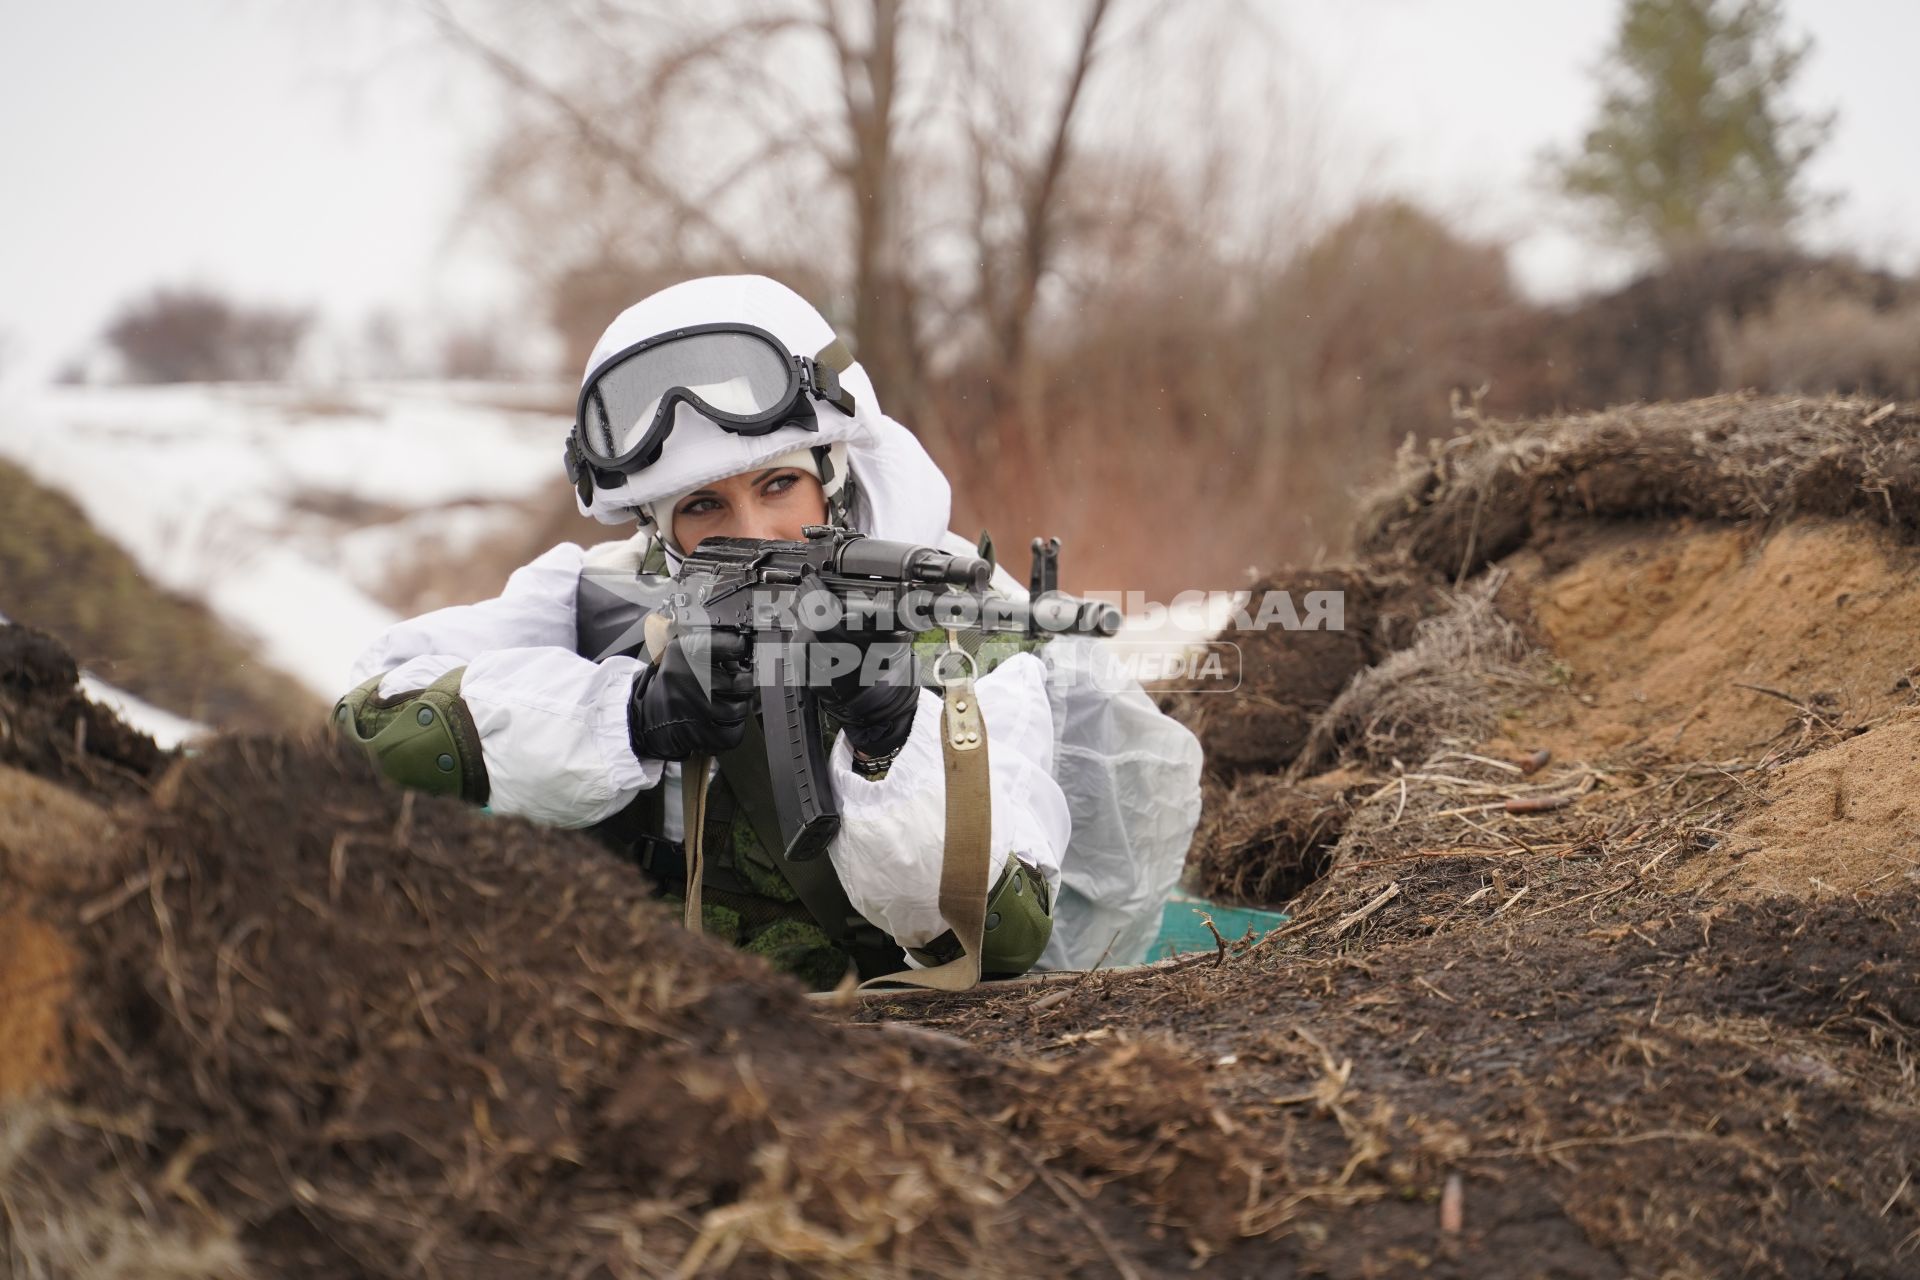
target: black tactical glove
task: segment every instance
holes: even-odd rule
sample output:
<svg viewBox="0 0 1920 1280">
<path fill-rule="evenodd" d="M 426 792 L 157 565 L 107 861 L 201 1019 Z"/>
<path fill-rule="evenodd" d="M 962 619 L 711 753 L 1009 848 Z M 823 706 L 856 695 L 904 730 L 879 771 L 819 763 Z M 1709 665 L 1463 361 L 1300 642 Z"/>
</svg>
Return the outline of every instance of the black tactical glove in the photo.
<svg viewBox="0 0 1920 1280">
<path fill-rule="evenodd" d="M 900 628 L 897 616 L 850 613 L 832 601 L 815 601 L 820 613 L 835 620 L 814 630 L 809 639 L 829 648 L 811 655 L 811 671 L 829 670 L 852 661 L 851 667 L 829 677 L 815 689 L 820 706 L 838 720 L 851 748 L 867 759 L 890 758 L 909 737 L 918 701 L 918 686 L 914 678 L 910 635 Z"/>
<path fill-rule="evenodd" d="M 854 668 L 833 677 L 818 693 L 820 705 L 838 720 L 852 748 L 866 758 L 889 757 L 902 746 L 910 734 L 919 698 L 919 687 L 913 676 L 911 643 L 898 637 L 877 636 L 869 631 L 862 644 L 859 635 L 838 638 L 838 643 L 853 644 L 861 650 L 862 661 Z"/>
<path fill-rule="evenodd" d="M 630 743 L 637 757 L 680 761 L 696 754 L 715 755 L 741 744 L 755 693 L 751 669 L 745 664 L 746 646 L 744 638 L 733 633 L 703 630 L 670 639 L 659 660 L 645 667 L 635 681 L 627 712 Z M 708 688 L 703 688 L 695 673 L 702 665 L 707 668 Z"/>
</svg>

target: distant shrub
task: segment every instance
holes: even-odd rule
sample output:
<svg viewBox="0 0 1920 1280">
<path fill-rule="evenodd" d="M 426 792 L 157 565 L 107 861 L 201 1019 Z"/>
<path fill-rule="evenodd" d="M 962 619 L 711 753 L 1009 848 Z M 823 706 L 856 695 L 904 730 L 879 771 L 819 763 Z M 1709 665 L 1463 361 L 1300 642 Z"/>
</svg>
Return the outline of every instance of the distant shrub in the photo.
<svg viewBox="0 0 1920 1280">
<path fill-rule="evenodd" d="M 1834 293 L 1816 285 L 1786 288 L 1769 311 L 1736 324 L 1722 324 L 1714 334 L 1723 383 L 1729 387 L 1809 394 L 1835 392 L 1898 399 L 1920 399 L 1920 297 L 1894 308 L 1876 309 L 1856 296 Z"/>
<path fill-rule="evenodd" d="M 1447 431 L 1452 393 L 1498 376 L 1493 326 L 1517 308 L 1502 247 L 1458 235 L 1439 218 L 1401 200 L 1366 204 L 1270 268 L 1253 270 L 1210 254 L 1206 242 L 1170 245 L 1153 260 L 1158 268 L 1102 287 L 1071 325 L 1040 342 L 1029 374 L 1038 390 L 1030 418 L 1001 408 L 983 390 L 997 371 L 964 367 L 935 390 L 941 434 L 932 437 L 935 455 L 955 480 L 957 529 L 988 525 L 1006 547 L 1012 534 L 1047 531 L 1066 540 L 1068 571 L 1081 589 L 1127 586 L 1159 591 L 1240 585 L 1248 563 L 1303 562 L 1341 538 L 1353 488 L 1378 469 L 1405 435 Z M 1204 548 L 1169 533 L 1188 520 L 1207 530 Z"/>
<path fill-rule="evenodd" d="M 515 371 L 501 329 L 497 324 L 481 322 L 457 326 L 443 336 L 440 345 L 439 373 L 446 378 L 461 380 L 483 380 L 501 378 Z"/>
<path fill-rule="evenodd" d="M 1728 367 L 1727 335 L 1757 324 L 1771 335 L 1764 344 L 1777 348 L 1792 329 L 1833 322 L 1800 313 L 1794 300 L 1818 297 L 1826 308 L 1840 306 L 1857 318 L 1893 311 L 1915 296 L 1912 284 L 1844 257 L 1822 257 L 1784 250 L 1722 249 L 1691 255 L 1647 273 L 1619 289 L 1521 317 L 1500 344 L 1500 373 L 1488 407 L 1504 414 L 1534 414 L 1565 410 L 1592 410 L 1625 403 L 1696 398 L 1753 385 L 1786 390 L 1784 383 L 1752 380 Z M 1920 369 L 1920 349 L 1908 347 L 1905 365 Z M 1803 390 L 1839 389 L 1825 384 Z"/>
<path fill-rule="evenodd" d="M 309 311 L 240 304 L 208 289 L 163 287 L 143 298 L 126 304 L 108 326 L 104 339 L 122 360 L 128 380 L 145 383 L 273 381 L 287 377 L 313 319 Z"/>
</svg>

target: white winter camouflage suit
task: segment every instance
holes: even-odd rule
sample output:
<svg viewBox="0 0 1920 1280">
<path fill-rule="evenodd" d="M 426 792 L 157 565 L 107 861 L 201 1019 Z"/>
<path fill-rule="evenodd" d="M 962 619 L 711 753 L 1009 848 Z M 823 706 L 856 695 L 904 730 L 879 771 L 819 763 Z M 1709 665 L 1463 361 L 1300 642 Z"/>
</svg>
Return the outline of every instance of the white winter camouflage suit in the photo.
<svg viewBox="0 0 1920 1280">
<path fill-rule="evenodd" d="M 1120 672 L 1104 641 L 1059 636 L 1036 653 L 1015 654 L 978 681 L 978 701 L 990 742 L 992 876 L 1016 853 L 1044 875 L 1056 902 L 1054 929 L 1038 968 L 1079 968 L 1139 962 L 1156 936 L 1163 904 L 1179 875 L 1198 817 L 1201 752 L 1197 741 Z M 355 684 L 382 673 L 381 697 L 418 689 L 464 665 L 460 691 L 478 730 L 494 811 L 562 827 L 588 827 L 622 810 L 644 789 L 665 785 L 666 837 L 681 837 L 679 764 L 637 757 L 629 744 L 627 706 L 642 660 L 621 655 L 595 661 L 576 652 L 576 593 L 583 566 L 639 568 L 654 536 L 645 527 L 634 538 L 590 549 L 565 542 L 513 573 L 498 598 L 436 611 L 388 628 L 357 660 Z M 759 438 L 726 434 L 683 403 L 661 461 L 583 507 L 606 523 L 634 519 L 634 508 L 748 470 L 796 447 L 844 441 L 857 493 L 848 521 L 866 535 L 973 553 L 973 543 L 947 529 L 951 494 L 946 478 L 908 430 L 882 413 L 866 373 L 856 364 L 841 376 L 857 403 L 852 418 L 822 405 L 818 433 L 787 426 Z M 923 946 L 949 929 L 936 906 L 945 838 L 939 696 L 923 689 L 911 736 L 885 776 L 872 782 L 855 775 L 845 738 L 835 741 L 829 767 L 843 822 L 827 853 L 853 907 L 904 947 Z M 586 371 L 646 337 L 694 324 L 743 321 L 767 329 L 797 353 L 814 354 L 834 339 L 830 325 L 797 294 L 762 276 L 693 280 L 651 296 L 620 315 L 597 346 Z M 1023 597 L 1021 585 L 1001 569 L 995 587 Z"/>
</svg>

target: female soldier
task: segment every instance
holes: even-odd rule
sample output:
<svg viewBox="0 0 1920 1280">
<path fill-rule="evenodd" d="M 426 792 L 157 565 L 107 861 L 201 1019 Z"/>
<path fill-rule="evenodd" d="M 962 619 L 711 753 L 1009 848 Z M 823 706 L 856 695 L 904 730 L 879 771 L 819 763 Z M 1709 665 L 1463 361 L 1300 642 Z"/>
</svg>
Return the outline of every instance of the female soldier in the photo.
<svg viewBox="0 0 1920 1280">
<path fill-rule="evenodd" d="M 647 297 L 615 319 L 589 359 L 566 461 L 581 511 L 609 524 L 638 520 L 637 535 L 588 550 L 564 543 L 512 574 L 499 598 L 432 612 L 389 628 L 362 656 L 335 720 L 399 782 L 462 795 L 499 813 L 593 831 L 639 863 L 669 895 L 686 891 L 680 763 L 718 758 L 705 809 L 701 902 L 705 926 L 816 985 L 833 985 L 851 964 L 865 977 L 952 959 L 959 947 L 940 909 L 945 799 L 938 695 L 910 684 L 837 676 L 816 692 L 834 732 L 828 773 L 842 821 L 822 860 L 788 861 L 771 819 L 750 676 L 704 662 L 682 635 L 649 658 L 626 584 L 659 580 L 709 536 L 800 540 L 804 526 L 822 524 L 971 555 L 974 546 L 948 531 L 949 484 L 910 432 L 880 412 L 872 386 L 821 315 L 788 288 L 759 276 L 694 279 Z M 1198 820 L 1200 748 L 1190 732 L 1162 714 L 1095 639 L 1059 637 L 983 665 L 976 700 L 989 735 L 990 886 L 980 964 L 990 974 L 1132 962 L 1144 956 Z M 853 630 L 834 638 L 867 647 L 889 637 Z M 1025 594 L 1002 570 L 995 589 Z"/>
</svg>

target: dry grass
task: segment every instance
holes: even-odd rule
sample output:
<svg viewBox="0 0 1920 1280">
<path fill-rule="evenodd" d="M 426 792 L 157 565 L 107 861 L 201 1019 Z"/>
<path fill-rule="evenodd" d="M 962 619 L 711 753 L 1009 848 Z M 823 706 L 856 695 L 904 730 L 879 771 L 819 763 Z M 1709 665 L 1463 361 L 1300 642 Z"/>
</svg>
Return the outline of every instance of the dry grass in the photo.
<svg viewBox="0 0 1920 1280">
<path fill-rule="evenodd" d="M 1356 525 L 1356 541 L 1364 552 L 1402 551 L 1432 570 L 1460 579 L 1484 569 L 1557 520 L 1582 516 L 1624 517 L 1686 515 L 1720 520 L 1781 519 L 1796 515 L 1860 516 L 1887 526 L 1905 541 L 1920 538 L 1920 406 L 1841 398 L 1814 399 L 1737 394 L 1678 404 L 1638 406 L 1601 413 L 1524 422 L 1485 422 L 1470 433 L 1401 452 L 1393 477 L 1364 501 Z"/>
<path fill-rule="evenodd" d="M 1241 779 L 1230 788 L 1223 785 L 1210 786 L 1202 820 L 1188 859 L 1185 882 L 1193 892 L 1215 901 L 1282 904 L 1324 874 L 1348 816 L 1348 807 L 1338 792 L 1299 788 L 1278 774 L 1257 774 Z"/>
<path fill-rule="evenodd" d="M 0 1108 L 0 1258 L 8 1276 L 23 1280 L 244 1280 L 254 1274 L 226 1221 L 211 1211 L 199 1214 L 192 1225 L 156 1223 L 153 1202 L 130 1176 L 108 1169 L 90 1186 L 61 1185 L 40 1175 L 30 1154 L 49 1131 L 62 1131 L 102 1142 L 124 1137 L 85 1112 L 46 1103 L 15 1103 Z"/>
<path fill-rule="evenodd" d="M 1681 904 L 1710 911 L 1743 892 L 1755 897 L 1785 887 L 1785 856 L 1745 860 L 1760 851 L 1750 836 L 1776 794 L 1788 797 L 1775 820 L 1794 828 L 1796 840 L 1847 839 L 1859 846 L 1850 853 L 1828 851 L 1799 869 L 1797 892 L 1836 891 L 1862 887 L 1893 891 L 1910 881 L 1913 862 L 1893 834 L 1905 821 L 1893 778 L 1876 775 L 1853 820 L 1881 843 L 1850 833 L 1823 832 L 1794 816 L 1810 805 L 1830 821 L 1840 793 L 1827 783 L 1836 767 L 1862 769 L 1868 756 L 1884 765 L 1907 757 L 1914 712 L 1909 704 L 1859 719 L 1806 707 L 1756 752 L 1715 759 L 1674 759 L 1652 744 L 1594 759 L 1506 759 L 1463 749 L 1441 750 L 1413 766 L 1381 771 L 1364 789 L 1348 786 L 1350 808 L 1324 877 L 1299 898 L 1294 920 L 1281 932 L 1317 948 L 1347 945 L 1363 934 L 1374 940 L 1526 923 L 1562 913 L 1591 918 L 1625 909 L 1648 915 Z M 1803 781 L 1811 776 L 1821 785 L 1810 799 Z M 1536 698 L 1567 696 L 1536 689 Z"/>
<path fill-rule="evenodd" d="M 1444 746 L 1466 749 L 1487 736 L 1497 724 L 1498 692 L 1526 687 L 1532 679 L 1521 665 L 1532 648 L 1521 629 L 1500 613 L 1494 602 L 1504 576 L 1496 573 L 1448 597 L 1441 612 L 1418 624 L 1413 644 L 1356 675 L 1316 722 L 1288 775 L 1297 780 L 1343 761 L 1376 766 L 1420 760 Z"/>
</svg>

